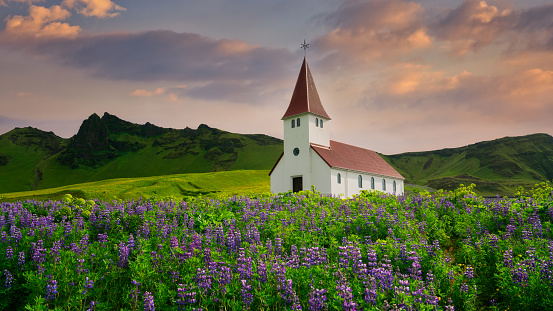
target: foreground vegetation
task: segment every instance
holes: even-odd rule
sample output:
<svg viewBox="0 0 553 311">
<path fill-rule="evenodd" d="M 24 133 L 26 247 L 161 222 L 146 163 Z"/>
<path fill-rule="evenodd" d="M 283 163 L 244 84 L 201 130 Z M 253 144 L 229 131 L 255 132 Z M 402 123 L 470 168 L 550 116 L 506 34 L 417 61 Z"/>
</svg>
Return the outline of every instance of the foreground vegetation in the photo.
<svg viewBox="0 0 553 311">
<path fill-rule="evenodd" d="M 176 201 L 108 201 L 76 199 L 68 195 L 61 201 L 32 201 L 1 203 L 0 274 L 0 309 L 11 310 L 221 310 L 481 310 L 551 309 L 553 305 L 553 235 L 551 223 L 553 216 L 553 188 L 542 183 L 530 193 L 520 193 L 517 199 L 486 200 L 474 195 L 471 187 L 461 187 L 450 193 L 424 193 L 395 197 L 376 192 L 365 192 L 351 200 L 323 196 L 316 192 L 259 195 L 250 197 L 192 198 Z"/>
</svg>

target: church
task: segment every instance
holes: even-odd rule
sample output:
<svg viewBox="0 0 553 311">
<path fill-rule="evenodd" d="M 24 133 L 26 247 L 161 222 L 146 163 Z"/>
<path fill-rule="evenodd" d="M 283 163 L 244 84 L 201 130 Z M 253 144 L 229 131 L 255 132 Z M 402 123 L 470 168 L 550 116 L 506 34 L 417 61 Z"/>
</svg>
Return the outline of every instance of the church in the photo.
<svg viewBox="0 0 553 311">
<path fill-rule="evenodd" d="M 377 190 L 386 193 L 400 195 L 404 193 L 404 177 L 399 173 L 374 151 L 331 140 L 329 136 L 329 128 L 332 120 L 323 107 L 307 62 L 304 58 L 290 103 L 282 119 L 284 127 L 284 151 L 270 172 L 271 192 L 278 193 L 292 191 L 310 190 L 313 185 L 319 192 L 336 196 L 350 197 L 358 193 L 362 190 Z"/>
</svg>

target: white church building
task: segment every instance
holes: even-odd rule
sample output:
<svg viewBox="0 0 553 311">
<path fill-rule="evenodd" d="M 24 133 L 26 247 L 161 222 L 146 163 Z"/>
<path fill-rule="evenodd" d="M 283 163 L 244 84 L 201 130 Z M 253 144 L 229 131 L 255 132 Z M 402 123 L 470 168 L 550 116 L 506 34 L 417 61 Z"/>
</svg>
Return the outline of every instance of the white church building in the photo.
<svg viewBox="0 0 553 311">
<path fill-rule="evenodd" d="M 404 177 L 399 173 L 374 151 L 330 140 L 329 135 L 330 118 L 323 107 L 305 57 L 302 65 L 289 106 L 282 118 L 284 127 L 284 151 L 270 172 L 271 192 L 278 193 L 292 191 L 310 190 L 313 185 L 318 191 L 325 194 L 339 195 L 347 197 L 357 194 L 362 190 L 376 190 L 387 193 L 399 195 L 404 193 Z"/>
</svg>

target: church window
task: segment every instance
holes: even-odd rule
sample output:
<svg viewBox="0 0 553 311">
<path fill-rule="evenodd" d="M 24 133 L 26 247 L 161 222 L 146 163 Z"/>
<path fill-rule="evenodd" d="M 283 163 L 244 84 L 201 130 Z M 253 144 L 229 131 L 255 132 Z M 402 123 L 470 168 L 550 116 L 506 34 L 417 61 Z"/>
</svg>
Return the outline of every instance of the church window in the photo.
<svg viewBox="0 0 553 311">
<path fill-rule="evenodd" d="M 396 181 L 393 181 L 393 191 L 395 194 L 396 190 Z"/>
<path fill-rule="evenodd" d="M 299 126 L 300 128 L 300 118 L 298 118 L 296 122 L 298 128 Z"/>
<path fill-rule="evenodd" d="M 361 188 L 362 188 L 362 177 L 360 174 L 358 177 L 358 187 Z"/>
<path fill-rule="evenodd" d="M 294 118 L 291 122 L 291 127 L 294 128 L 295 128 L 295 122 Z"/>
<path fill-rule="evenodd" d="M 320 127 L 323 128 L 323 121 L 321 118 L 320 123 Z"/>
<path fill-rule="evenodd" d="M 341 174 L 337 174 L 337 183 L 340 184 L 341 184 Z"/>
<path fill-rule="evenodd" d="M 382 190 L 385 191 L 386 191 L 386 182 L 384 178 L 382 181 Z"/>
<path fill-rule="evenodd" d="M 316 127 L 320 126 L 319 125 L 319 120 L 320 119 L 316 118 Z"/>
<path fill-rule="evenodd" d="M 371 177 L 371 189 L 373 189 L 374 191 L 375 187 L 375 182 L 374 177 Z"/>
</svg>

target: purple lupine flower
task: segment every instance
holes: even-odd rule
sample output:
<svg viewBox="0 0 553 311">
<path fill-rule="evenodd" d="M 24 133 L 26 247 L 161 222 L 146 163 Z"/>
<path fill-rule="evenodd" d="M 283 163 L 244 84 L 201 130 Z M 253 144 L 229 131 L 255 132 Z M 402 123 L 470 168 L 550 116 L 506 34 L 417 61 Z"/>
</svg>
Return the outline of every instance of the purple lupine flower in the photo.
<svg viewBox="0 0 553 311">
<path fill-rule="evenodd" d="M 471 279 L 475 278 L 474 277 L 474 269 L 470 266 L 468 266 L 465 271 L 465 274 L 466 278 Z"/>
<path fill-rule="evenodd" d="M 7 260 L 11 260 L 13 257 L 13 249 L 10 247 L 12 246 L 8 246 L 6 250 L 6 256 Z"/>
<path fill-rule="evenodd" d="M 469 289 L 467 284 L 466 283 L 462 283 L 460 287 L 460 291 L 465 293 L 469 293 L 468 292 Z"/>
<path fill-rule="evenodd" d="M 364 301 L 368 304 L 376 305 L 377 292 L 376 283 L 372 281 L 370 287 L 367 287 L 364 292 L 365 296 Z"/>
<path fill-rule="evenodd" d="M 350 284 L 346 281 L 341 281 L 342 284 L 337 286 L 336 289 L 339 293 L 340 296 L 343 300 L 342 304 L 343 308 L 343 310 L 349 311 L 353 311 L 357 310 L 356 305 L 356 304 L 353 300 L 352 289 L 348 285 Z"/>
<path fill-rule="evenodd" d="M 13 275 L 9 272 L 10 271 L 4 270 L 5 281 L 4 288 L 8 289 L 11 288 L 13 281 Z"/>
<path fill-rule="evenodd" d="M 135 240 L 133 234 L 131 233 L 128 238 L 127 245 L 128 248 L 130 249 L 134 249 L 135 247 Z"/>
<path fill-rule="evenodd" d="M 292 303 L 293 301 L 294 296 L 296 295 L 294 290 L 293 287 L 293 280 L 289 279 L 288 279 L 284 281 L 282 285 L 280 285 L 281 292 L 281 296 L 286 302 L 287 303 Z"/>
<path fill-rule="evenodd" d="M 96 308 L 97 302 L 93 301 L 90 302 L 90 307 L 85 311 L 92 311 L 96 310 Z"/>
<path fill-rule="evenodd" d="M 127 246 L 126 246 L 124 242 L 120 242 L 118 246 L 119 250 L 119 259 L 118 266 L 123 268 L 127 267 L 128 263 L 129 250 Z"/>
<path fill-rule="evenodd" d="M 58 261 L 59 263 L 59 257 L 62 246 L 62 241 L 60 240 L 58 240 L 54 242 L 52 247 L 51 250 L 51 254 L 54 256 L 56 264 Z"/>
<path fill-rule="evenodd" d="M 326 289 L 313 289 L 310 291 L 309 302 L 309 311 L 320 311 L 324 310 L 327 306 L 326 302 L 327 300 L 326 293 Z"/>
<path fill-rule="evenodd" d="M 507 267 L 513 267 L 513 252 L 510 248 L 509 250 L 505 251 L 504 256 L 504 266 Z"/>
<path fill-rule="evenodd" d="M 100 233 L 99 235 L 98 233 L 98 242 L 102 243 L 103 244 L 107 242 L 108 240 L 108 236 L 109 235 L 105 234 Z"/>
<path fill-rule="evenodd" d="M 203 253 L 203 260 L 206 265 L 210 265 L 209 264 L 211 261 L 211 251 L 209 247 L 205 247 Z"/>
<path fill-rule="evenodd" d="M 188 305 L 195 304 L 197 301 L 195 297 L 196 297 L 196 292 L 193 292 L 191 286 L 186 286 L 180 283 L 177 289 L 177 303 L 179 306 L 179 310 L 181 310 L 185 309 L 187 304 Z"/>
<path fill-rule="evenodd" d="M 170 241 L 170 245 L 171 249 L 175 249 L 179 247 L 179 242 L 177 237 L 175 236 L 171 236 Z"/>
<path fill-rule="evenodd" d="M 65 222 L 64 225 L 64 235 L 66 236 L 70 235 L 73 228 L 72 224 L 69 222 Z"/>
<path fill-rule="evenodd" d="M 259 282 L 264 283 L 266 283 L 268 278 L 267 273 L 267 266 L 265 262 L 261 260 L 258 264 L 257 270 L 259 277 Z"/>
<path fill-rule="evenodd" d="M 146 291 L 143 296 L 144 301 L 143 303 L 144 307 L 144 311 L 155 311 L 154 298 L 152 294 L 150 292 Z"/>
<path fill-rule="evenodd" d="M 242 247 L 239 250 L 239 256 L 237 260 L 237 270 L 240 274 L 241 279 L 246 279 L 250 280 L 253 274 L 252 267 L 252 261 L 251 257 L 245 257 L 245 251 Z"/>
<path fill-rule="evenodd" d="M 276 238 L 275 239 L 275 249 L 274 251 L 276 256 L 282 255 L 282 239 L 278 237 Z"/>
<path fill-rule="evenodd" d="M 242 286 L 241 294 L 242 298 L 242 301 L 246 309 L 249 309 L 250 306 L 253 301 L 253 296 L 251 293 L 251 289 L 252 289 L 251 285 L 249 285 L 247 280 L 241 280 Z"/>
<path fill-rule="evenodd" d="M 19 252 L 18 257 L 18 265 L 20 269 L 22 269 L 24 264 L 25 264 L 25 253 L 26 252 L 23 251 Z"/>
<path fill-rule="evenodd" d="M 205 293 L 212 288 L 212 279 L 211 275 L 209 275 L 207 270 L 205 269 L 198 268 L 197 270 L 196 281 L 198 288 L 199 289 L 203 291 Z"/>
<path fill-rule="evenodd" d="M 518 266 L 514 269 L 512 277 L 514 283 L 519 284 L 525 287 L 528 283 L 528 275 L 527 271 L 525 267 L 519 266 L 519 264 L 516 265 Z"/>
<path fill-rule="evenodd" d="M 141 283 L 135 280 L 132 280 L 132 284 L 135 285 L 135 289 L 132 289 L 131 292 L 131 296 L 132 300 L 136 303 L 138 299 L 138 295 L 140 294 L 139 285 L 140 287 Z"/>
<path fill-rule="evenodd" d="M 55 295 L 58 293 L 57 290 L 57 281 L 52 278 L 52 275 L 49 275 L 49 279 L 46 286 L 46 300 L 48 300 L 55 299 Z"/>
<path fill-rule="evenodd" d="M 94 282 L 87 277 L 86 278 L 84 284 L 84 289 L 82 293 L 83 295 L 87 293 L 89 289 L 92 289 L 94 284 Z"/>
</svg>

